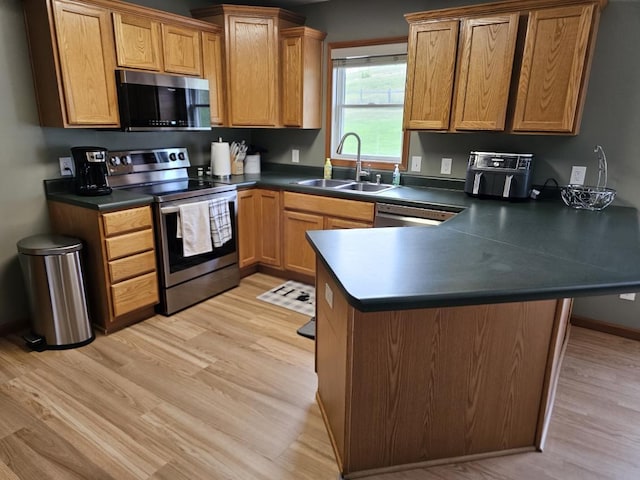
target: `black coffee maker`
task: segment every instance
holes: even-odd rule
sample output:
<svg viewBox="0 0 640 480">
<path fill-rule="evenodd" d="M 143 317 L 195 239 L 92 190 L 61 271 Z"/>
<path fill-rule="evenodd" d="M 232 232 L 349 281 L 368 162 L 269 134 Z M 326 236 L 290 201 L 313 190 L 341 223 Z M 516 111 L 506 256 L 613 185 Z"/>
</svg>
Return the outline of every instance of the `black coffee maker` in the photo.
<svg viewBox="0 0 640 480">
<path fill-rule="evenodd" d="M 80 195 L 92 196 L 107 195 L 111 193 L 113 189 L 108 185 L 107 174 L 108 176 L 106 163 L 108 150 L 100 147 L 79 146 L 81 147 L 72 147 L 71 151 L 75 166 L 75 179 L 76 193 Z"/>
</svg>

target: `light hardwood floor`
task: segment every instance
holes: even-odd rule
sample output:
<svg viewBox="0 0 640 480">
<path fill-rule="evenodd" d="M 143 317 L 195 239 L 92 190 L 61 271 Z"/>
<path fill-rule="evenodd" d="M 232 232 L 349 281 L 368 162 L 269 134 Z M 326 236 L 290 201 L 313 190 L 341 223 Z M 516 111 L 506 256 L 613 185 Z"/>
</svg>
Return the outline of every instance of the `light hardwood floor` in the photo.
<svg viewBox="0 0 640 480">
<path fill-rule="evenodd" d="M 215 480 L 219 479 L 312 480 L 337 479 L 337 470 L 328 438 L 316 404 L 313 342 L 297 335 L 295 330 L 307 320 L 305 316 L 256 300 L 256 296 L 283 281 L 257 273 L 243 280 L 240 287 L 170 317 L 158 316 L 108 336 L 99 336 L 92 344 L 78 349 L 37 353 L 26 351 L 18 337 L 0 339 L 0 479 L 82 479 Z M 581 479 L 640 479 L 640 343 L 574 327 L 562 369 L 546 451 L 370 477 L 379 480 L 468 479 Z"/>
</svg>

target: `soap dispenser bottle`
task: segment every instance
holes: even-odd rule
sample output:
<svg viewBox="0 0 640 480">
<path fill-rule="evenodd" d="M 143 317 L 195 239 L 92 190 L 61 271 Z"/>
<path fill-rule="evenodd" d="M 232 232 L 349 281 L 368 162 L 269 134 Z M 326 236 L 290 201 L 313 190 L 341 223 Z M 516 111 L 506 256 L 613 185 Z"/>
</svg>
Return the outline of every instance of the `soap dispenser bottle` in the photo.
<svg viewBox="0 0 640 480">
<path fill-rule="evenodd" d="M 330 159 L 331 158 L 326 158 L 326 160 L 324 166 L 324 179 L 331 179 L 332 175 L 332 165 Z"/>
<path fill-rule="evenodd" d="M 400 174 L 398 165 L 396 163 L 392 176 L 392 185 L 396 185 L 396 186 L 400 184 Z"/>
</svg>

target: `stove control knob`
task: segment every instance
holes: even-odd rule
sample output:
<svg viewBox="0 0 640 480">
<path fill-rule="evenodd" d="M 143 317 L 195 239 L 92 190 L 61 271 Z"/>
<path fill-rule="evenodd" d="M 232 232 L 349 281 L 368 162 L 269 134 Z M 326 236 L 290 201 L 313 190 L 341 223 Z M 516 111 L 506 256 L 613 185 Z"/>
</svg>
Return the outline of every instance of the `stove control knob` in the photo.
<svg viewBox="0 0 640 480">
<path fill-rule="evenodd" d="M 172 161 L 176 161 L 177 159 L 177 158 L 176 154 L 172 152 L 172 153 L 169 154 L 169 159 Z"/>
<path fill-rule="evenodd" d="M 179 160 L 183 160 L 185 159 L 185 155 L 184 152 L 179 152 L 178 154 L 178 158 Z"/>
<path fill-rule="evenodd" d="M 120 165 L 121 162 L 120 157 L 116 156 L 112 156 L 110 159 L 110 161 L 111 165 L 116 166 Z"/>
<path fill-rule="evenodd" d="M 131 165 L 132 161 L 130 155 L 126 155 L 122 157 L 121 160 L 124 166 L 125 165 Z"/>
</svg>

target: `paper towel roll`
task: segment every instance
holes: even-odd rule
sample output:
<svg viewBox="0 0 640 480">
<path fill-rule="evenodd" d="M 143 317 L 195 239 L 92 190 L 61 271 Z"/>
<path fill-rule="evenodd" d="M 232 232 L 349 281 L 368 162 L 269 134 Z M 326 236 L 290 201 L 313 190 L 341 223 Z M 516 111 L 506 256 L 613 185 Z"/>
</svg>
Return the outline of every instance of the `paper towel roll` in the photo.
<svg viewBox="0 0 640 480">
<path fill-rule="evenodd" d="M 211 167 L 212 175 L 218 177 L 223 177 L 230 176 L 231 172 L 229 143 L 225 142 L 211 142 Z"/>
</svg>

